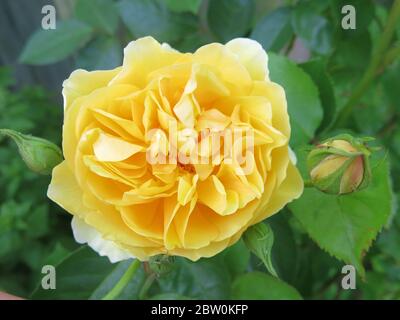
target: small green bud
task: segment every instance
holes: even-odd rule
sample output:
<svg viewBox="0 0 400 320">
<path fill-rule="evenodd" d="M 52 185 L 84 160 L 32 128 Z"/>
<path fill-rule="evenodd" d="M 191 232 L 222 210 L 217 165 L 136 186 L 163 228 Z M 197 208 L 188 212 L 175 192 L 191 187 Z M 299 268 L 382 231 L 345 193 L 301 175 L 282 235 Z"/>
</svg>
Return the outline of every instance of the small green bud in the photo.
<svg viewBox="0 0 400 320">
<path fill-rule="evenodd" d="M 33 171 L 40 174 L 51 174 L 53 168 L 63 160 L 62 153 L 59 147 L 52 143 L 44 139 L 28 135 L 22 134 L 16 131 L 8 129 L 0 129 L 0 135 L 4 135 L 10 137 L 17 145 L 20 155 L 28 167 Z"/>
<path fill-rule="evenodd" d="M 243 237 L 244 242 L 249 250 L 259 258 L 263 262 L 267 269 L 273 276 L 277 277 L 277 274 L 273 266 L 271 258 L 272 252 L 272 248 L 274 241 L 274 235 L 272 230 L 268 224 L 261 222 L 248 228 Z"/>
<path fill-rule="evenodd" d="M 343 134 L 327 140 L 320 144 L 313 150 L 309 153 L 307 161 L 308 168 L 313 186 L 322 191 L 331 194 L 348 194 L 362 189 L 368 186 L 371 179 L 371 171 L 369 162 L 369 158 L 372 149 L 368 148 L 365 144 L 372 138 L 355 138 L 347 134 Z"/>
<path fill-rule="evenodd" d="M 149 259 L 149 266 L 152 271 L 158 276 L 161 276 L 170 272 L 171 272 L 174 266 L 175 259 L 173 256 L 161 255 L 156 255 L 158 256 L 154 256 Z"/>
</svg>

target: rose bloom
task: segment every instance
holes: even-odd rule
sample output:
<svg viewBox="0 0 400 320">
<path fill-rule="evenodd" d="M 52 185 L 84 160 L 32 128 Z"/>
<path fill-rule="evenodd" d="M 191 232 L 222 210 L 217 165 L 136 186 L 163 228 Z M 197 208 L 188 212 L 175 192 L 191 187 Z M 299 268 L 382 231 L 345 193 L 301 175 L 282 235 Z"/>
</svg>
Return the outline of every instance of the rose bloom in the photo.
<svg viewBox="0 0 400 320">
<path fill-rule="evenodd" d="M 303 182 L 293 162 L 289 148 L 290 128 L 285 93 L 281 86 L 269 80 L 267 54 L 257 42 L 242 38 L 232 40 L 225 45 L 214 43 L 201 47 L 194 53 L 181 53 L 149 37 L 145 37 L 132 42 L 125 48 L 123 66 L 113 70 L 88 72 L 84 70 L 75 70 L 63 84 L 64 110 L 63 141 L 64 161 L 53 170 L 47 196 L 73 215 L 72 226 L 75 238 L 80 243 L 85 243 L 113 262 L 133 257 L 143 260 L 158 254 L 183 256 L 192 260 L 212 256 L 238 241 L 248 227 L 274 214 L 303 192 Z M 230 147 L 227 141 L 221 142 L 219 151 L 226 147 L 232 153 L 220 152 L 220 156 L 214 157 L 215 148 L 210 148 L 210 133 L 249 129 L 253 132 L 253 145 L 244 162 L 238 161 L 238 154 L 247 150 L 245 143 L 238 147 Z M 173 151 L 186 154 L 198 146 L 201 154 L 209 162 L 181 161 L 179 157 L 165 163 L 149 161 L 149 156 L 169 156 Z"/>
</svg>

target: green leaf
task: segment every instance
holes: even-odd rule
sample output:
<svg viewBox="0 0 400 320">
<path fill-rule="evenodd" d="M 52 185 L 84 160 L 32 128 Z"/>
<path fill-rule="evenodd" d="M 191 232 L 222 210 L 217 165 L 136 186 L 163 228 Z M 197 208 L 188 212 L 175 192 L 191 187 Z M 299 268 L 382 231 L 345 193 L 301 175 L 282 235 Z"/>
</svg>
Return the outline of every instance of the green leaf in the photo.
<svg viewBox="0 0 400 320">
<path fill-rule="evenodd" d="M 240 240 L 232 246 L 231 246 L 218 255 L 222 259 L 222 263 L 230 270 L 231 275 L 235 276 L 245 272 L 248 266 L 250 259 L 250 253 L 243 241 L 244 240 Z"/>
<path fill-rule="evenodd" d="M 5 88 L 15 84 L 15 80 L 12 75 L 12 71 L 10 67 L 8 66 L 1 66 L 0 69 L 0 90 L 1 90 L 3 86 Z"/>
<path fill-rule="evenodd" d="M 394 108 L 398 102 L 398 91 L 400 80 L 400 60 L 399 58 L 397 63 L 391 65 L 385 72 L 382 76 L 382 82 L 384 91 L 390 103 Z"/>
<path fill-rule="evenodd" d="M 59 242 L 57 242 L 50 253 L 49 254 L 45 259 L 44 264 L 49 265 L 56 265 L 58 264 L 68 256 L 71 252 L 71 251 L 66 248 Z"/>
<path fill-rule="evenodd" d="M 206 34 L 201 34 L 200 32 L 196 32 L 185 37 L 180 41 L 174 44 L 174 48 L 182 52 L 195 52 L 196 50 L 202 46 L 207 44 L 213 42 L 213 40 L 211 36 Z"/>
<path fill-rule="evenodd" d="M 292 25 L 294 31 L 309 49 L 319 54 L 326 55 L 330 53 L 332 49 L 332 41 L 333 29 L 329 21 L 324 17 L 315 12 L 309 4 L 309 2 L 302 2 L 300 5 L 296 6 L 292 16 Z"/>
<path fill-rule="evenodd" d="M 27 225 L 29 226 L 27 230 L 27 235 L 33 238 L 37 238 L 43 236 L 48 232 L 49 226 L 49 222 L 48 205 L 44 203 L 43 204 L 36 206 L 30 213 L 26 220 Z"/>
<path fill-rule="evenodd" d="M 396 300 L 400 299 L 400 287 L 398 281 L 390 281 L 386 274 L 382 273 L 374 272 L 367 272 L 366 277 L 366 281 L 360 282 L 360 293 L 362 293 L 361 299 L 366 300 Z"/>
<path fill-rule="evenodd" d="M 330 1 L 312 0 L 300 0 L 299 3 L 301 5 L 307 5 L 309 9 L 317 13 L 321 13 L 325 10 L 331 5 Z"/>
<path fill-rule="evenodd" d="M 275 243 L 272 249 L 272 261 L 280 279 L 292 283 L 296 280 L 298 272 L 298 257 L 299 255 L 298 248 L 295 242 L 293 231 L 287 221 L 287 212 L 281 212 L 268 219 L 268 221 L 274 233 Z"/>
<path fill-rule="evenodd" d="M 119 2 L 118 7 L 121 17 L 124 23 L 129 30 L 136 37 L 152 36 L 161 42 L 173 42 L 178 40 L 194 31 L 197 26 L 197 21 L 195 16 L 189 13 L 183 14 L 172 13 L 168 8 L 165 1 L 159 0 L 123 0 Z"/>
<path fill-rule="evenodd" d="M 395 202 L 394 207 L 395 210 L 393 211 L 394 215 L 390 220 L 387 227 L 379 236 L 378 241 L 377 239 L 377 244 L 381 251 L 387 256 L 393 258 L 396 262 L 400 262 L 400 251 L 398 250 L 400 242 L 400 216 L 398 213 L 398 204 L 400 199 L 398 194 L 395 194 L 394 197 Z"/>
<path fill-rule="evenodd" d="M 385 125 L 390 122 L 393 117 L 393 111 L 395 104 L 392 105 L 390 101 L 390 96 L 387 96 L 382 81 L 376 80 L 372 90 L 366 91 L 354 109 L 353 116 L 359 132 L 369 135 L 378 135 Z M 393 85 L 392 89 L 394 89 Z"/>
<path fill-rule="evenodd" d="M 77 63 L 78 67 L 88 70 L 106 70 L 115 68 L 121 65 L 122 59 L 123 54 L 121 44 L 116 39 L 109 37 L 100 37 L 89 43 L 79 54 L 77 59 Z"/>
<path fill-rule="evenodd" d="M 295 288 L 276 278 L 267 274 L 259 272 L 253 272 L 242 275 L 235 280 L 232 286 L 232 299 L 243 300 L 301 300 L 302 298 Z"/>
<path fill-rule="evenodd" d="M 332 58 L 336 69 L 340 67 L 344 69 L 346 68 L 348 72 L 352 72 L 352 70 L 357 70 L 364 71 L 366 64 L 370 61 L 372 46 L 370 33 L 365 32 L 352 36 L 348 35 L 339 42 L 334 55 Z"/>
<path fill-rule="evenodd" d="M 334 82 L 334 88 L 338 111 L 347 103 L 349 98 L 353 91 L 354 87 L 361 78 L 370 60 L 372 47 L 371 37 L 368 32 L 364 32 L 351 35 L 349 34 L 339 40 L 335 51 L 329 60 L 328 70 Z"/>
<path fill-rule="evenodd" d="M 51 64 L 64 59 L 87 43 L 92 35 L 92 28 L 85 24 L 85 23 L 73 20 L 57 22 L 56 29 L 45 30 L 41 29 L 37 31 L 30 37 L 19 58 L 20 62 L 28 64 L 39 65 Z"/>
<path fill-rule="evenodd" d="M 170 293 L 174 293 L 196 299 L 226 299 L 229 297 L 230 287 L 230 276 L 226 267 L 214 259 L 201 259 L 195 262 L 191 262 L 182 258 L 177 258 L 173 271 L 166 276 L 159 279 L 159 285 L 161 292 Z"/>
<path fill-rule="evenodd" d="M 291 146 L 293 147 L 305 144 L 313 138 L 315 133 L 321 122 L 322 118 L 322 110 L 317 87 L 313 82 L 310 76 L 306 73 L 294 63 L 285 57 L 276 55 L 271 53 L 269 56 L 269 67 L 271 80 L 281 85 L 285 89 L 288 105 L 288 110 L 290 117 L 292 131 L 291 138 Z"/>
<path fill-rule="evenodd" d="M 91 300 L 99 300 L 106 296 L 115 286 L 121 278 L 125 273 L 132 263 L 132 260 L 126 260 L 113 265 L 114 267 L 112 271 L 107 274 L 104 278 L 97 286 L 92 293 L 89 298 Z M 116 299 L 121 300 L 137 300 L 139 295 L 140 290 L 146 276 L 143 267 L 140 267 L 135 273 L 133 277 L 123 289 Z"/>
<path fill-rule="evenodd" d="M 373 180 L 369 187 L 364 190 L 347 195 L 338 196 L 325 194 L 313 188 L 306 188 L 301 198 L 290 204 L 289 207 L 302 224 L 309 235 L 321 248 L 342 261 L 355 266 L 362 276 L 365 274 L 361 259 L 379 232 L 386 223 L 392 211 L 392 194 L 388 165 L 385 160 L 372 170 Z"/>
<path fill-rule="evenodd" d="M 400 21 L 398 21 L 397 24 L 396 28 L 397 38 L 400 39 Z"/>
<path fill-rule="evenodd" d="M 319 96 L 322 104 L 323 110 L 323 120 L 319 128 L 322 129 L 328 127 L 334 119 L 336 111 L 336 99 L 334 93 L 332 80 L 328 74 L 326 70 L 326 66 L 325 62 L 321 59 L 314 59 L 300 65 L 301 68 L 308 73 L 314 82 L 317 86 L 319 90 Z"/>
<path fill-rule="evenodd" d="M 118 11 L 113 0 L 78 0 L 75 6 L 75 14 L 78 19 L 89 24 L 90 25 L 95 28 L 106 32 L 109 34 L 114 34 L 118 26 L 118 18 L 119 20 Z"/>
<path fill-rule="evenodd" d="M 32 295 L 32 299 L 79 299 L 100 298 L 102 294 L 107 292 L 117 282 L 131 262 L 132 261 L 125 261 L 117 264 L 113 264 L 109 262 L 108 258 L 100 256 L 87 246 L 82 246 L 64 259 L 56 267 L 56 290 L 43 290 L 40 283 Z M 127 290 L 129 285 L 124 289 Z M 136 294 L 133 291 L 132 295 Z"/>
<path fill-rule="evenodd" d="M 234 38 L 244 36 L 249 29 L 253 18 L 255 6 L 253 0 L 210 0 L 207 14 L 209 26 L 213 32 L 221 41 L 226 42 Z"/>
<path fill-rule="evenodd" d="M 198 11 L 202 0 L 166 0 L 166 3 L 168 7 L 171 11 L 178 12 L 185 12 L 185 11 L 194 13 L 195 15 Z"/>
<path fill-rule="evenodd" d="M 293 32 L 290 21 L 291 13 L 291 9 L 286 7 L 275 10 L 267 15 L 258 22 L 252 32 L 250 37 L 258 42 L 262 45 L 265 50 L 271 50 L 277 52 L 283 48 L 287 42 L 292 38 Z"/>
</svg>

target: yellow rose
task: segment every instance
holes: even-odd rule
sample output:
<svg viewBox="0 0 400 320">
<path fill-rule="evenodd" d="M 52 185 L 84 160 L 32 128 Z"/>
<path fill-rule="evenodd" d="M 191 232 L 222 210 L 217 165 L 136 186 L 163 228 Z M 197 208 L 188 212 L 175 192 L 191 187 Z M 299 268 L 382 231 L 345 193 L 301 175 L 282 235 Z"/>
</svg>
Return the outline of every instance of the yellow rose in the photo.
<svg viewBox="0 0 400 320">
<path fill-rule="evenodd" d="M 248 227 L 269 217 L 302 193 L 303 181 L 291 160 L 289 147 L 290 127 L 284 90 L 269 80 L 267 54 L 257 42 L 247 39 L 235 39 L 224 45 L 214 43 L 201 47 L 194 53 L 180 53 L 166 44 L 160 44 L 150 36 L 132 42 L 125 48 L 123 66 L 113 70 L 88 72 L 84 70 L 75 70 L 63 85 L 64 106 L 63 151 L 65 160 L 53 170 L 48 196 L 74 216 L 72 224 L 75 237 L 78 242 L 86 242 L 102 255 L 107 255 L 112 262 L 132 257 L 145 260 L 154 255 L 163 254 L 183 256 L 193 260 L 214 255 L 236 242 Z"/>
</svg>

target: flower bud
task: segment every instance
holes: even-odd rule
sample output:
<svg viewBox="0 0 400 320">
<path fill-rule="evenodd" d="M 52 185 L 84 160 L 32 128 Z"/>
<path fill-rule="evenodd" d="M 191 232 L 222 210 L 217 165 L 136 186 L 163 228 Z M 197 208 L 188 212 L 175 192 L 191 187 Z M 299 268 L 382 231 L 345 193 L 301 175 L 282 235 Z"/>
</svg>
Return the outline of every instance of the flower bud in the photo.
<svg viewBox="0 0 400 320">
<path fill-rule="evenodd" d="M 277 276 L 277 274 L 273 266 L 271 258 L 272 256 L 272 248 L 274 241 L 274 235 L 272 230 L 268 224 L 261 222 L 254 225 L 247 229 L 243 236 L 244 242 L 249 250 L 254 254 L 263 262 L 267 269 L 272 275 Z"/>
<path fill-rule="evenodd" d="M 59 147 L 52 143 L 44 139 L 29 135 L 25 135 L 13 130 L 7 129 L 0 129 L 0 134 L 10 137 L 17 145 L 20 155 L 28 167 L 33 171 L 40 174 L 51 174 L 53 168 L 63 160 L 62 153 Z"/>
<path fill-rule="evenodd" d="M 150 258 L 149 262 L 149 266 L 152 271 L 158 276 L 161 276 L 168 273 L 172 271 L 174 265 L 175 259 L 173 256 L 162 255 L 158 255 Z"/>
<path fill-rule="evenodd" d="M 313 185 L 318 189 L 329 194 L 346 194 L 360 190 L 364 188 L 369 184 L 371 177 L 371 173 L 369 161 L 369 157 L 371 153 L 370 149 L 364 144 L 372 139 L 368 138 L 355 138 L 349 135 L 345 134 L 327 140 L 318 146 L 309 153 L 307 161 L 308 168 Z"/>
</svg>

